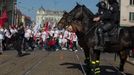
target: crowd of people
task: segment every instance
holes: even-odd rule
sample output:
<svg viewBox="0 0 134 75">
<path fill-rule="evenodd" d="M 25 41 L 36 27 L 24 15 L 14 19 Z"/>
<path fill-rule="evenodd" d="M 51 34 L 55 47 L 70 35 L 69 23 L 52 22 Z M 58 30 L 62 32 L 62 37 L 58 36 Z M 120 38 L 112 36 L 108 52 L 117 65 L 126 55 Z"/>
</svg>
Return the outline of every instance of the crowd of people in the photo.
<svg viewBox="0 0 134 75">
<path fill-rule="evenodd" d="M 0 54 L 2 54 L 4 50 L 15 49 L 17 50 L 19 56 L 22 56 L 23 51 L 26 51 L 30 49 L 30 50 L 34 50 L 34 48 L 39 48 L 41 50 L 55 51 L 62 50 L 66 50 L 77 51 L 77 37 L 75 33 L 74 32 L 70 32 L 66 30 L 58 30 L 57 28 L 49 29 L 43 28 L 45 29 L 41 29 L 36 32 L 34 32 L 31 26 L 27 26 L 19 25 L 21 26 L 10 25 L 9 28 L 5 28 L 1 26 L 0 27 Z"/>
<path fill-rule="evenodd" d="M 69 49 L 73 51 L 77 51 L 77 37 L 75 33 L 73 32 L 69 32 L 66 30 L 60 30 L 60 31 L 56 28 L 51 29 L 53 30 L 45 30 L 39 31 L 34 35 L 34 39 L 38 45 L 41 49 L 44 49 L 57 50 L 55 51 L 60 50 L 64 50 Z"/>
</svg>

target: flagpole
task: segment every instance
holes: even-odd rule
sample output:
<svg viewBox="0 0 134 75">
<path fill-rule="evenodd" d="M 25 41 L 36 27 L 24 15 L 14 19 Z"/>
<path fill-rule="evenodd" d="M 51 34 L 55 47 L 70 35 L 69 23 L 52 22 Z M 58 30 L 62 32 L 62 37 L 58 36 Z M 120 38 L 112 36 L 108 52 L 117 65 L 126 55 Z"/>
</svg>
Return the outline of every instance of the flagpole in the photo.
<svg viewBox="0 0 134 75">
<path fill-rule="evenodd" d="M 13 1 L 13 5 L 12 10 L 13 8 L 12 13 L 12 23 L 11 23 L 13 26 L 14 17 L 13 19 L 14 15 L 14 0 Z"/>
<path fill-rule="evenodd" d="M 3 0 L 1 0 L 1 14 L 2 16 L 3 4 Z"/>
<path fill-rule="evenodd" d="M 14 25 L 14 20 L 15 14 L 14 16 L 15 11 L 15 7 L 16 3 L 15 0 L 13 0 L 13 6 L 12 10 L 13 8 L 12 13 L 12 25 Z"/>
</svg>

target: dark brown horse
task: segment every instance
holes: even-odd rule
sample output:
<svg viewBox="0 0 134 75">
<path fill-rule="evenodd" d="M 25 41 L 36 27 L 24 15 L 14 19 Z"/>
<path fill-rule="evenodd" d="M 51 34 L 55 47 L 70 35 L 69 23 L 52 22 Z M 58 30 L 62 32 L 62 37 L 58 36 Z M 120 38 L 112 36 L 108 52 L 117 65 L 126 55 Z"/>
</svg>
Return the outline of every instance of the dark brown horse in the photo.
<svg viewBox="0 0 134 75">
<path fill-rule="evenodd" d="M 57 26 L 59 29 L 64 28 L 69 29 L 67 30 L 75 32 L 78 38 L 78 42 L 79 44 L 84 50 L 86 62 L 89 65 L 87 66 L 92 65 L 90 66 L 93 70 L 93 74 L 99 73 L 100 70 L 99 67 L 100 50 L 96 50 L 95 47 L 97 44 L 97 40 L 96 31 L 99 26 L 99 23 L 97 23 L 93 22 L 93 18 L 95 15 L 87 8 L 83 5 L 81 5 L 77 4 L 75 8 L 70 11 L 69 13 L 65 13 L 59 22 Z M 129 39 L 131 39 L 130 36 L 129 32 L 127 28 L 119 28 L 117 29 L 118 33 L 116 32 L 118 34 L 111 34 L 112 38 L 114 38 L 114 40 L 112 40 L 110 39 L 109 41 L 105 42 L 104 49 L 105 52 L 115 52 L 119 54 L 120 58 L 120 63 L 119 70 L 122 71 L 124 70 L 124 66 L 128 55 L 127 52 L 127 50 L 133 48 L 132 44 L 132 40 Z M 115 36 L 117 37 L 114 37 Z"/>
</svg>

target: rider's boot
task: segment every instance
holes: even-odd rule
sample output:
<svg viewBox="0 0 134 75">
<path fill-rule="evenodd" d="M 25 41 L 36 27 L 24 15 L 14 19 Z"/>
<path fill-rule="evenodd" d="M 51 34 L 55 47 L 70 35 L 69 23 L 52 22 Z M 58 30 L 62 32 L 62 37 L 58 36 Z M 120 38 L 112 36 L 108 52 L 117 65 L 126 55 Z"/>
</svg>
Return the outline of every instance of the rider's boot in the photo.
<svg viewBox="0 0 134 75">
<path fill-rule="evenodd" d="M 104 48 L 104 39 L 103 32 L 100 32 L 98 35 L 98 45 L 94 48 L 98 50 L 103 50 Z"/>
</svg>

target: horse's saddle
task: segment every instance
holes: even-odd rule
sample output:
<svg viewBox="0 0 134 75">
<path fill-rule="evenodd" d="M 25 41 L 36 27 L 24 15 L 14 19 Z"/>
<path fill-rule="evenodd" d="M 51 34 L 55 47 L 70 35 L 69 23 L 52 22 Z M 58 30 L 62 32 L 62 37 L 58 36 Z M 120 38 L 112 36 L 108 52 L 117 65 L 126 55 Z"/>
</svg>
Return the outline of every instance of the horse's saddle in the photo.
<svg viewBox="0 0 134 75">
<path fill-rule="evenodd" d="M 105 32 L 104 35 L 104 41 L 105 43 L 108 42 L 112 44 L 117 43 L 118 43 L 120 31 L 122 29 L 119 27 L 115 26 L 114 28 L 109 31 Z"/>
</svg>

